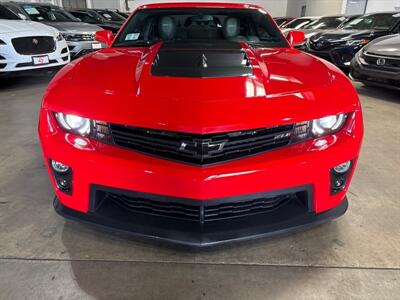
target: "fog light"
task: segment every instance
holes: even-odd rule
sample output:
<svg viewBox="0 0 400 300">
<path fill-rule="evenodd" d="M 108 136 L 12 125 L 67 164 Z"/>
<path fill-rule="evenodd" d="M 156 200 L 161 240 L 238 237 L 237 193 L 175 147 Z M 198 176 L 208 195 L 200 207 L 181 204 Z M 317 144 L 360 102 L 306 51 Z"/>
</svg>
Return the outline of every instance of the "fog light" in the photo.
<svg viewBox="0 0 400 300">
<path fill-rule="evenodd" d="M 344 173 L 348 172 L 348 169 L 349 171 L 351 165 L 351 161 L 347 161 L 347 162 L 340 164 L 334 167 L 334 171 L 338 173 L 339 174 L 344 174 Z"/>
<path fill-rule="evenodd" d="M 67 173 L 69 171 L 70 167 L 66 165 L 65 165 L 60 162 L 53 160 L 51 161 L 51 165 L 53 169 L 53 170 L 59 173 Z"/>
</svg>

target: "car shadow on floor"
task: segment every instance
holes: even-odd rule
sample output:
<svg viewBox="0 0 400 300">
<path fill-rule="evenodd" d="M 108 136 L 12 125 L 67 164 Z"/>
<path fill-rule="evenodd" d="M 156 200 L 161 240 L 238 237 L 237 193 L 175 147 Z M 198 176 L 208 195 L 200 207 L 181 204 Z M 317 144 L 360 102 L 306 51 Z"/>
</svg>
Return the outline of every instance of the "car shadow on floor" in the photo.
<svg viewBox="0 0 400 300">
<path fill-rule="evenodd" d="M 45 70 L 46 71 L 17 74 L 10 76 L 6 76 L 2 75 L 0 78 L 0 91 L 21 90 L 38 86 L 43 86 L 43 84 L 48 84 L 54 76 L 58 71 L 58 69 Z"/>
<path fill-rule="evenodd" d="M 373 98 L 384 101 L 398 103 L 400 104 L 400 91 L 387 89 L 379 87 L 360 85 L 361 86 L 356 86 L 356 89 L 358 93 L 361 97 L 363 96 Z"/>
<path fill-rule="evenodd" d="M 200 250 L 184 248 L 168 244 L 161 244 L 133 238 L 128 235 L 70 221 L 66 221 L 63 228 L 62 241 L 71 260 L 71 275 L 82 291 L 96 299 L 148 299 L 217 299 L 213 292 L 222 291 L 225 299 L 238 299 L 240 283 L 236 287 L 231 281 L 251 281 L 255 274 L 251 274 L 253 266 L 264 267 L 258 284 L 271 286 L 267 289 L 274 290 L 272 282 L 275 275 L 275 268 L 280 266 L 285 267 L 287 261 L 293 261 L 293 266 L 308 262 L 296 261 L 296 256 L 313 256 L 313 249 L 318 245 L 318 257 L 328 257 L 334 253 L 335 242 L 341 234 L 336 222 L 330 222 L 316 227 L 308 232 L 293 233 L 289 236 L 281 236 L 273 238 L 257 240 Z M 302 277 L 292 279 L 288 286 L 294 287 L 305 283 L 309 279 Z M 324 270 L 320 268 L 315 268 L 310 271 L 315 276 L 322 276 Z M 283 295 L 289 291 L 284 289 L 276 292 L 274 296 Z M 277 255 L 273 248 L 280 248 L 285 249 Z M 190 293 L 185 295 L 176 296 L 180 293 Z M 252 288 L 250 285 L 243 288 Z"/>
</svg>

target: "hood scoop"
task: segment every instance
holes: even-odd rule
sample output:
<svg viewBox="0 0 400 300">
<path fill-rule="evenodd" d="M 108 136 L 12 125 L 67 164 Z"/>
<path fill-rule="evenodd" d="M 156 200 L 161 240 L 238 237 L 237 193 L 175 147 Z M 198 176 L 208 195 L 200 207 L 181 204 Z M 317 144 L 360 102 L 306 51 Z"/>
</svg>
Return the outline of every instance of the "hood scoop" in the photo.
<svg viewBox="0 0 400 300">
<path fill-rule="evenodd" d="M 239 42 L 228 42 L 224 41 L 223 43 L 215 42 L 211 43 L 207 42 L 195 42 L 191 43 L 185 42 L 166 42 L 160 47 L 151 67 L 151 75 L 156 76 L 182 77 L 201 78 L 211 78 L 230 77 L 252 75 L 253 73 L 252 67 L 246 54 Z"/>
</svg>

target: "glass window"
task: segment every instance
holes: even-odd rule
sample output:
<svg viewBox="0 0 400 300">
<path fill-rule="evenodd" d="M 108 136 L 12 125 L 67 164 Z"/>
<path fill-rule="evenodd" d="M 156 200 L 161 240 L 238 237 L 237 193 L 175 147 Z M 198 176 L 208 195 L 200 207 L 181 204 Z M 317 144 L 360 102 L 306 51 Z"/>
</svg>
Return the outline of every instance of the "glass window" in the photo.
<svg viewBox="0 0 400 300">
<path fill-rule="evenodd" d="M 375 14 L 373 15 L 369 15 L 357 18 L 344 25 L 342 29 L 366 30 L 367 29 L 384 30 L 388 30 L 395 26 L 400 20 L 400 15 L 392 14 Z"/>
<path fill-rule="evenodd" d="M 302 19 L 297 19 L 293 20 L 290 22 L 284 25 L 283 28 L 295 29 L 299 29 L 304 27 L 305 26 L 309 24 L 313 21 L 313 19 L 301 18 Z"/>
<path fill-rule="evenodd" d="M 18 15 L 14 13 L 6 7 L 2 5 L 0 5 L 0 19 L 4 19 L 19 20 L 21 19 Z"/>
<path fill-rule="evenodd" d="M 24 5 L 23 8 L 24 10 L 29 16 L 33 21 L 45 22 L 76 22 L 78 21 L 73 15 L 62 9 L 57 7 L 49 6 L 38 6 Z"/>
<path fill-rule="evenodd" d="M 251 45 L 270 47 L 287 47 L 288 44 L 280 32 L 277 26 L 272 22 L 268 16 L 257 10 L 251 9 L 233 9 L 211 8 L 183 8 L 177 9 L 146 9 L 136 12 L 129 22 L 118 36 L 114 46 L 149 45 L 164 40 L 169 40 L 189 42 L 194 41 L 206 41 L 210 42 L 220 40 L 243 41 Z"/>
<path fill-rule="evenodd" d="M 340 24 L 346 20 L 346 17 L 340 16 L 338 17 L 324 17 L 314 21 L 304 26 L 304 29 L 333 29 L 339 27 Z"/>
</svg>

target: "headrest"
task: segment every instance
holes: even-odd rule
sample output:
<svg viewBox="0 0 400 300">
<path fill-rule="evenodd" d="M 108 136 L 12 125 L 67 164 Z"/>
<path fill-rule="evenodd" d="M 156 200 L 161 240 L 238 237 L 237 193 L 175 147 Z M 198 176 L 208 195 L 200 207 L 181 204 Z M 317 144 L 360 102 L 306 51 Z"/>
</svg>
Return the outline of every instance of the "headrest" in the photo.
<svg viewBox="0 0 400 300">
<path fill-rule="evenodd" d="M 230 38 L 238 36 L 240 32 L 240 23 L 238 19 L 233 17 L 230 17 L 225 20 L 223 28 L 223 33 L 226 38 Z"/>
<path fill-rule="evenodd" d="M 160 18 L 158 26 L 159 33 L 161 38 L 165 40 L 169 40 L 174 38 L 176 30 L 176 24 L 173 18 L 172 18 L 168 16 L 165 16 Z"/>
</svg>

